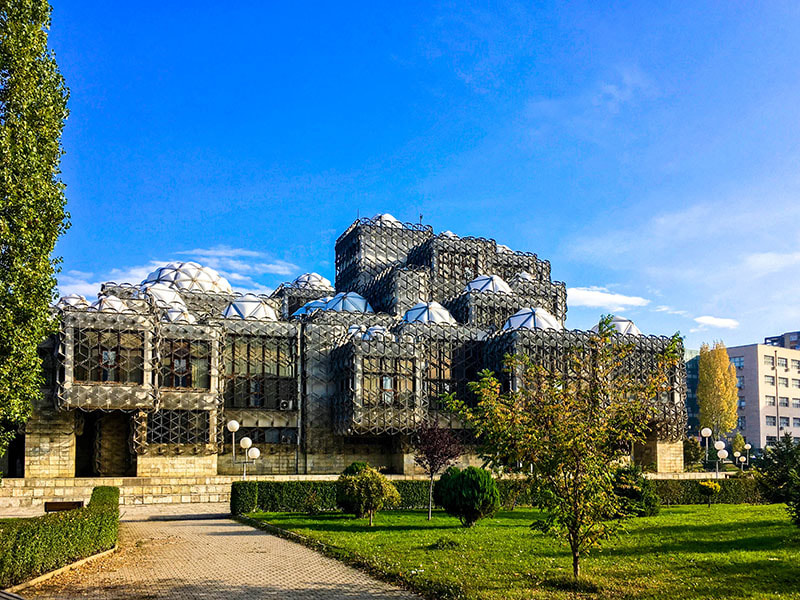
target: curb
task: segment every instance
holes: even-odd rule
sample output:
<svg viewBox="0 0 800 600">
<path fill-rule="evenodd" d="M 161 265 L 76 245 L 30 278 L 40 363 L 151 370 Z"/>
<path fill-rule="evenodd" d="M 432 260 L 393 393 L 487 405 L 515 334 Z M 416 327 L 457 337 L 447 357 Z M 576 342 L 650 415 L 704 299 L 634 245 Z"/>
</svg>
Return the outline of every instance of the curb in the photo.
<svg viewBox="0 0 800 600">
<path fill-rule="evenodd" d="M 93 561 L 109 555 L 117 551 L 118 546 L 114 545 L 111 549 L 98 553 L 69 564 L 57 569 L 36 577 L 27 581 L 5 589 L 2 591 L 10 593 L 14 593 L 44 581 Z"/>
</svg>

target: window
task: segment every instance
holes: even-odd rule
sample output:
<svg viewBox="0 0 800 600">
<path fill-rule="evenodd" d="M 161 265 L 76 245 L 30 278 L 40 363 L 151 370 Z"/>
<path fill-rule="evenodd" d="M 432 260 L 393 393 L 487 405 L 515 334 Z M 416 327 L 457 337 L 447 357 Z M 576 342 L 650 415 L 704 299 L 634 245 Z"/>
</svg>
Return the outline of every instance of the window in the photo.
<svg viewBox="0 0 800 600">
<path fill-rule="evenodd" d="M 285 410 L 296 410 L 295 401 L 297 397 L 297 382 L 295 374 L 295 340 L 291 338 L 248 335 L 231 335 L 225 347 L 223 360 L 224 396 L 225 406 L 231 408 L 263 408 Z"/>
<path fill-rule="evenodd" d="M 783 430 L 783 428 L 788 428 L 790 425 L 790 421 L 789 417 L 780 416 L 780 426 Z"/>
<path fill-rule="evenodd" d="M 779 385 L 783 387 L 788 387 L 789 383 L 788 382 L 788 378 L 783 377 L 779 377 L 778 380 Z"/>
<path fill-rule="evenodd" d="M 771 415 L 766 415 L 766 426 L 772 427 L 776 426 L 776 417 Z"/>
<path fill-rule="evenodd" d="M 775 446 L 777 441 L 777 440 L 776 436 L 766 436 L 766 446 L 770 447 L 771 446 Z"/>
<path fill-rule="evenodd" d="M 739 369 L 743 368 L 744 364 L 743 363 L 743 357 L 733 357 L 730 359 L 732 364 L 738 369 Z"/>
<path fill-rule="evenodd" d="M 737 376 L 737 388 L 741 389 L 744 385 L 744 376 Z"/>
<path fill-rule="evenodd" d="M 800 428 L 800 417 L 793 417 L 792 422 L 792 427 L 795 428 Z"/>
<path fill-rule="evenodd" d="M 798 389 L 800 389 L 800 379 L 792 379 L 792 387 Z"/>
<path fill-rule="evenodd" d="M 775 406 L 776 402 L 776 400 L 775 396 L 767 395 L 766 397 L 765 395 L 766 405 L 769 406 Z"/>
<path fill-rule="evenodd" d="M 765 355 L 763 358 L 763 364 L 767 366 L 774 367 L 774 356 L 769 355 Z"/>
<path fill-rule="evenodd" d="M 789 398 L 787 397 L 779 397 L 779 406 L 784 407 L 788 407 L 789 405 Z"/>
<path fill-rule="evenodd" d="M 364 356 L 363 361 L 363 402 L 365 406 L 375 406 L 379 405 L 388 406 L 396 405 L 401 406 L 414 406 L 415 394 L 415 382 L 413 361 L 409 359 L 373 357 Z"/>
<path fill-rule="evenodd" d="M 171 388 L 210 389 L 210 344 L 204 341 L 167 339 L 162 342 L 161 349 L 162 357 L 161 380 L 161 386 Z"/>
<path fill-rule="evenodd" d="M 147 424 L 147 442 L 153 444 L 207 444 L 209 440 L 209 412 L 201 410 L 159 410 L 148 415 Z"/>
<path fill-rule="evenodd" d="M 745 416 L 739 416 L 737 422 L 737 428 L 740 430 L 744 430 L 746 427 L 746 420 Z"/>
<path fill-rule="evenodd" d="M 792 398 L 792 408 L 800 408 L 800 398 Z"/>
<path fill-rule="evenodd" d="M 778 367 L 787 368 L 788 366 L 788 359 L 779 357 L 777 360 Z"/>
<path fill-rule="evenodd" d="M 740 409 L 744 409 L 746 406 L 746 402 L 745 398 L 741 397 L 740 397 L 738 401 L 738 406 Z"/>
<path fill-rule="evenodd" d="M 800 359 L 792 359 L 791 362 L 791 366 L 792 368 L 800 370 Z"/>
<path fill-rule="evenodd" d="M 280 444 L 289 445 L 297 443 L 297 434 L 296 429 L 292 428 L 272 427 L 241 427 L 236 434 L 237 443 L 244 437 L 249 437 L 254 444 Z M 225 443 L 230 443 L 231 437 L 226 433 Z"/>
<path fill-rule="evenodd" d="M 767 385 L 774 386 L 775 384 L 775 377 L 771 375 L 765 375 L 764 378 L 764 383 Z"/>
<path fill-rule="evenodd" d="M 77 330 L 75 336 L 74 359 L 74 379 L 78 382 L 137 384 L 143 384 L 143 367 L 144 361 L 143 334 L 133 332 L 89 330 Z"/>
</svg>

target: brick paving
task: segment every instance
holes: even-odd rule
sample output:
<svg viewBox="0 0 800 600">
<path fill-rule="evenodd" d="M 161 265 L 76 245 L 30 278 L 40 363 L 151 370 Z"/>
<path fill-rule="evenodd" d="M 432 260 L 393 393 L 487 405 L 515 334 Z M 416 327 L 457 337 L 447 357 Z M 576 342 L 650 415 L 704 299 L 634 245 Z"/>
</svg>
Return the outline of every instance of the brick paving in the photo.
<svg viewBox="0 0 800 600">
<path fill-rule="evenodd" d="M 290 598 L 294 600 L 361 599 L 412 600 L 418 597 L 408 592 L 379 581 L 361 572 L 295 543 L 270 535 L 227 518 L 228 504 L 184 505 L 123 508 L 119 549 L 116 553 L 20 592 L 23 597 L 32 599 L 69 600 L 80 598 L 127 600 L 161 599 L 168 600 L 254 600 L 262 598 Z"/>
</svg>

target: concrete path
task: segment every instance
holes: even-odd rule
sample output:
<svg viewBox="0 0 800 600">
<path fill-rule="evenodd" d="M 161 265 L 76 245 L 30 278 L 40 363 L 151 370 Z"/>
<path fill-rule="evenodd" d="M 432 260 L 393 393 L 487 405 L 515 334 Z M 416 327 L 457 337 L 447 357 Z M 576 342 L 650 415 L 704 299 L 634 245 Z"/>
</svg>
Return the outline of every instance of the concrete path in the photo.
<svg viewBox="0 0 800 600">
<path fill-rule="evenodd" d="M 80 598 L 127 600 L 161 599 L 170 600 L 255 600 L 263 598 L 290 598 L 294 600 L 360 599 L 413 600 L 418 596 L 376 580 L 365 574 L 298 544 L 253 529 L 227 518 L 228 505 L 203 504 L 177 505 L 122 508 L 120 550 L 112 555 L 22 591 L 22 597 L 33 599 L 70 600 Z"/>
</svg>

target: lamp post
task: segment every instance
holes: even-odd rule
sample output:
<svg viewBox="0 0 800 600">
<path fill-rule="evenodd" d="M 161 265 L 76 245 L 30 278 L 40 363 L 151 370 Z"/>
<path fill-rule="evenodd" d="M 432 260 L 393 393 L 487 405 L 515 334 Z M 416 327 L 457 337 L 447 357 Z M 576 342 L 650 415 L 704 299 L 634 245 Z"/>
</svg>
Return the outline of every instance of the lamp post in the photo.
<svg viewBox="0 0 800 600">
<path fill-rule="evenodd" d="M 715 469 L 717 474 L 719 473 L 719 461 L 722 457 L 722 452 L 727 458 L 727 451 L 724 450 L 726 444 L 721 440 L 719 440 L 714 443 L 714 447 L 717 452 L 717 456 L 716 465 Z"/>
<path fill-rule="evenodd" d="M 235 420 L 230 420 L 226 425 L 227 430 L 232 434 L 232 443 L 233 463 L 236 464 L 236 453 L 235 449 L 236 445 L 235 433 L 240 429 L 240 424 Z"/>
<path fill-rule="evenodd" d="M 724 461 L 728 456 L 728 452 L 724 449 L 722 449 L 717 451 L 718 462 L 717 463 L 717 474 L 719 473 L 718 469 L 719 461 Z"/>
<path fill-rule="evenodd" d="M 733 453 L 734 461 L 734 465 L 737 466 L 741 467 L 739 463 L 739 458 L 741 458 L 741 452 L 737 451 L 736 451 L 734 452 Z"/>
<path fill-rule="evenodd" d="M 244 458 L 238 462 L 236 459 L 236 439 L 235 435 L 241 426 L 236 420 L 232 420 L 227 423 L 226 427 L 232 436 L 232 459 L 234 465 L 241 464 L 243 468 L 242 480 L 246 480 L 246 469 L 248 464 L 254 464 L 256 460 L 260 457 L 260 450 L 252 445 L 252 440 L 248 437 L 244 437 L 240 440 L 239 445 L 244 452 Z"/>
<path fill-rule="evenodd" d="M 739 460 L 741 469 L 744 470 L 745 464 L 746 459 L 745 456 L 739 456 L 738 460 Z"/>
<path fill-rule="evenodd" d="M 709 457 L 708 440 L 712 433 L 711 429 L 705 426 L 700 432 L 701 436 L 705 439 L 706 455 L 706 463 L 708 463 Z"/>
<path fill-rule="evenodd" d="M 745 451 L 746 449 L 746 454 L 747 458 L 746 459 L 746 464 L 748 468 L 749 466 L 749 452 L 752 447 L 751 444 L 747 443 L 746 443 L 744 447 Z"/>
</svg>

